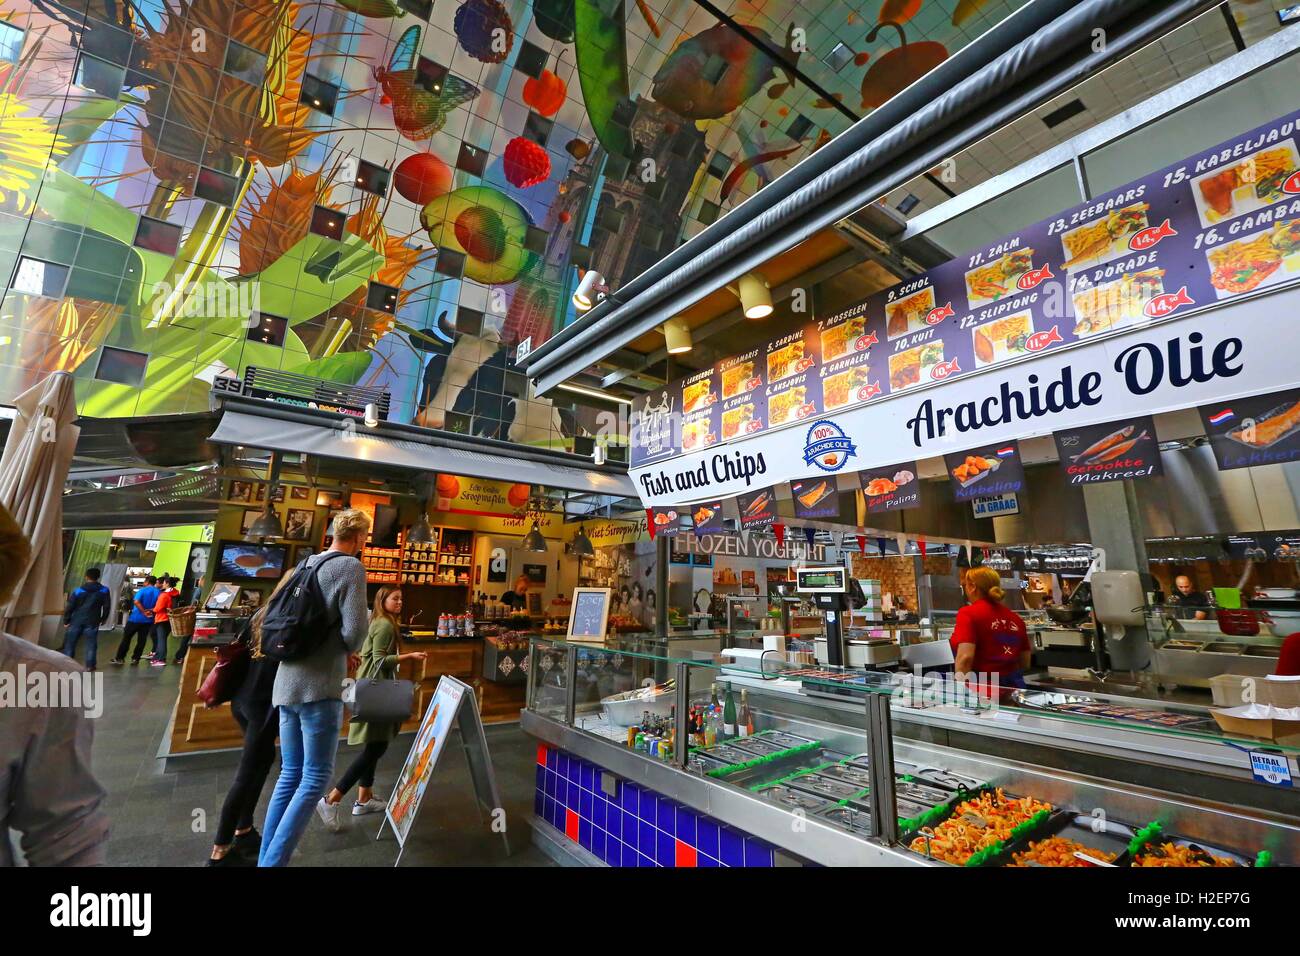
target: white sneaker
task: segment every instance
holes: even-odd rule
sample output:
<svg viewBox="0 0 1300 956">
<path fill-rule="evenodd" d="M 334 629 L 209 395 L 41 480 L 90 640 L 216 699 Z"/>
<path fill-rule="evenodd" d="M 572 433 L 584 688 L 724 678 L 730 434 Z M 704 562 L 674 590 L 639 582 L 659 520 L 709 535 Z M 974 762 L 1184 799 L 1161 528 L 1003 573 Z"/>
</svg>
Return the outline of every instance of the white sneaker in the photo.
<svg viewBox="0 0 1300 956">
<path fill-rule="evenodd" d="M 322 796 L 316 806 L 316 811 L 329 831 L 340 834 L 345 828 L 345 820 L 341 817 L 341 804 L 331 804 Z"/>
<path fill-rule="evenodd" d="M 354 802 L 351 812 L 353 816 L 360 816 L 364 815 L 384 812 L 388 803 L 381 799 L 373 797 L 364 803 Z"/>
</svg>

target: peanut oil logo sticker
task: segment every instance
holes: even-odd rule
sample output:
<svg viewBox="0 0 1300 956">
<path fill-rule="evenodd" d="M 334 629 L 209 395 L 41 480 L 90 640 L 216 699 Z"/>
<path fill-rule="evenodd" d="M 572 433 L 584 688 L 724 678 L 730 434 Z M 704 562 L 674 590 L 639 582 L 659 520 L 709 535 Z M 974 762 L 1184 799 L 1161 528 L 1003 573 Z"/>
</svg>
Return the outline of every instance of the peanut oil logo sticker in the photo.
<svg viewBox="0 0 1300 956">
<path fill-rule="evenodd" d="M 855 455 L 856 449 L 844 431 L 832 421 L 821 420 L 816 422 L 810 427 L 804 448 L 804 459 L 806 464 L 815 465 L 825 471 L 834 472 L 842 469 L 849 458 Z"/>
</svg>

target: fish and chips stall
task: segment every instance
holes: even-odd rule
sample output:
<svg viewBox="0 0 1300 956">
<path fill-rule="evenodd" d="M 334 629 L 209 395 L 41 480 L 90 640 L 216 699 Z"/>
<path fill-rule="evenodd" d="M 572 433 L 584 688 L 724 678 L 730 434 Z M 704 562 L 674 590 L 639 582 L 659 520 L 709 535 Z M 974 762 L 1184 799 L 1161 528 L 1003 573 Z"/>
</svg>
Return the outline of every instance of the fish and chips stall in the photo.
<svg viewBox="0 0 1300 956">
<path fill-rule="evenodd" d="M 859 300 L 773 321 L 768 338 L 634 398 L 630 470 L 664 563 L 675 553 L 717 559 L 717 539 L 808 547 L 735 583 L 750 611 L 713 617 L 715 643 L 689 647 L 656 638 L 610 641 L 599 618 L 532 642 L 523 727 L 540 740 L 535 807 L 538 839 L 564 859 L 616 865 L 753 865 L 1262 866 L 1300 863 L 1300 822 L 1292 786 L 1300 753 L 1300 681 L 1276 672 L 1282 640 L 1300 628 L 1300 402 L 1281 319 L 1300 306 L 1298 224 L 1294 161 L 1274 146 L 1297 118 L 1290 115 Z M 968 568 L 997 570 L 1010 607 L 1025 619 L 1034 652 L 1022 686 L 986 692 L 954 678 L 951 636 Z M 723 574 L 712 589 L 692 577 L 694 612 L 735 601 Z M 1254 161 L 1287 176 L 1243 192 L 1241 164 Z"/>
</svg>

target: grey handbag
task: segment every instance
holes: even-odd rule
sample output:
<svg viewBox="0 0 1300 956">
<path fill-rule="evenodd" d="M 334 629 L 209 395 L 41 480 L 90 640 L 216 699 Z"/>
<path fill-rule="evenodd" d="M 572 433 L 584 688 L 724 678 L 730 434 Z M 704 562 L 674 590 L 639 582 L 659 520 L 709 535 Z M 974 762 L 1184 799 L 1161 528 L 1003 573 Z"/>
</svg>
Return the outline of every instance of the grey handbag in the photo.
<svg viewBox="0 0 1300 956">
<path fill-rule="evenodd" d="M 415 682 L 401 679 L 365 678 L 356 680 L 344 697 L 354 722 L 400 724 L 406 721 L 411 713 L 415 690 Z"/>
</svg>

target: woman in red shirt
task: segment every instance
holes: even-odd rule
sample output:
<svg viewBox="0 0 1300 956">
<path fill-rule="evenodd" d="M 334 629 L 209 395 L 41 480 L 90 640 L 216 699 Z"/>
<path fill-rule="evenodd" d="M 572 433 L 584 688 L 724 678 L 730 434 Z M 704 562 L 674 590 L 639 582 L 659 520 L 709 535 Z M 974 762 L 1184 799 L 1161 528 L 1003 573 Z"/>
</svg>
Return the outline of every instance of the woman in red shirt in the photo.
<svg viewBox="0 0 1300 956">
<path fill-rule="evenodd" d="M 1024 685 L 1022 673 L 1030 665 L 1031 650 L 1023 618 L 1000 603 L 1005 593 L 1000 585 L 1000 577 L 995 570 L 982 566 L 968 570 L 964 582 L 964 590 L 971 603 L 958 611 L 955 627 L 950 641 L 955 657 L 956 674 L 998 675 L 998 686 L 1002 694 Z M 976 686 L 986 697 L 992 693 L 987 681 L 977 681 Z"/>
</svg>

